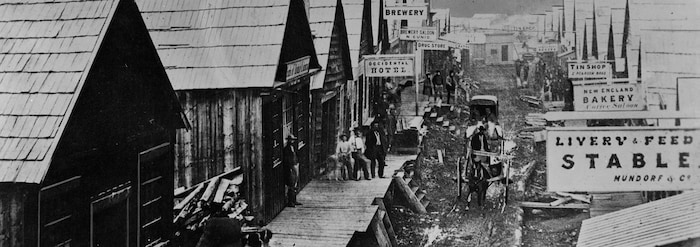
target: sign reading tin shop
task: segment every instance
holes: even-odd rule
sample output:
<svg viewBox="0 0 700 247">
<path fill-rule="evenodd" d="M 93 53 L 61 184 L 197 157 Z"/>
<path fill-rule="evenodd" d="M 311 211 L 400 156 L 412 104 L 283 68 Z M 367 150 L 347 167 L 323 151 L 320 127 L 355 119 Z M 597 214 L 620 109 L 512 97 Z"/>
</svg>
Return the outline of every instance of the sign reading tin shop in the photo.
<svg viewBox="0 0 700 247">
<path fill-rule="evenodd" d="M 447 43 L 439 42 L 417 42 L 416 45 L 417 49 L 420 50 L 438 50 L 445 51 L 449 50 L 449 47 Z"/>
<path fill-rule="evenodd" d="M 700 189 L 700 129 L 682 128 L 647 128 L 641 127 L 633 129 L 616 127 L 602 128 L 549 128 L 547 135 L 547 185 L 549 191 L 665 191 L 695 189 Z"/>
<path fill-rule="evenodd" d="M 414 62 L 413 57 L 405 56 L 396 56 L 368 55 L 364 56 L 365 62 L 365 67 L 364 71 L 366 77 L 382 77 L 405 76 L 414 76 Z"/>
<path fill-rule="evenodd" d="M 437 28 L 433 27 L 424 28 L 418 27 L 404 27 L 399 30 L 399 38 L 402 40 L 425 41 L 435 41 L 438 37 L 438 33 Z"/>
<path fill-rule="evenodd" d="M 419 6 L 384 6 L 384 18 L 388 20 L 398 20 L 396 19 L 405 20 L 427 20 L 428 16 L 427 6 L 423 5 Z"/>
<path fill-rule="evenodd" d="M 612 75 L 611 66 L 607 63 L 570 63 L 568 66 L 568 78 L 581 78 L 585 79 L 600 78 L 610 78 Z"/>
<path fill-rule="evenodd" d="M 644 110 L 646 104 L 644 99 L 644 95 L 641 91 L 641 84 L 601 84 L 597 85 L 574 85 L 574 107 L 576 111 L 619 111 L 640 110 Z"/>
</svg>

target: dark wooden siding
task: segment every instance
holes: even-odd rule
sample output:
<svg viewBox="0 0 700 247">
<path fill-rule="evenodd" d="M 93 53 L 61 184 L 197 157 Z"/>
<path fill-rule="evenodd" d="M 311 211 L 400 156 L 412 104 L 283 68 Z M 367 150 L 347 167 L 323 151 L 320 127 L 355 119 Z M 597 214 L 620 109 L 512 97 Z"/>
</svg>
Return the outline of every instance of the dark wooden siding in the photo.
<svg viewBox="0 0 700 247">
<path fill-rule="evenodd" d="M 215 90 L 198 90 L 178 91 L 178 96 L 182 107 L 193 129 L 187 130 L 182 129 L 177 131 L 175 150 L 175 187 L 184 187 L 189 188 L 210 178 L 235 169 L 242 169 L 244 173 L 246 196 L 252 208 L 256 208 L 262 205 L 263 198 L 260 172 L 256 172 L 262 162 L 262 100 L 259 89 L 217 89 Z"/>
</svg>

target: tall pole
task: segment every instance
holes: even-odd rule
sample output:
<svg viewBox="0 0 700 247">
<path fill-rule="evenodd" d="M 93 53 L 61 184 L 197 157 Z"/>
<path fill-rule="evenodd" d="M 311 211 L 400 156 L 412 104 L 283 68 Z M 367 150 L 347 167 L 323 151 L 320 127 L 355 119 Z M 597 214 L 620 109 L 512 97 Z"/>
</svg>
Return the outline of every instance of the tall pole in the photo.
<svg viewBox="0 0 700 247">
<path fill-rule="evenodd" d="M 416 58 L 417 52 L 422 52 L 422 51 L 417 49 L 417 45 L 413 48 L 415 49 L 414 54 L 413 68 L 414 70 L 414 78 L 415 98 L 415 112 L 416 116 L 419 116 L 419 103 L 418 84 L 418 71 L 416 67 Z"/>
</svg>

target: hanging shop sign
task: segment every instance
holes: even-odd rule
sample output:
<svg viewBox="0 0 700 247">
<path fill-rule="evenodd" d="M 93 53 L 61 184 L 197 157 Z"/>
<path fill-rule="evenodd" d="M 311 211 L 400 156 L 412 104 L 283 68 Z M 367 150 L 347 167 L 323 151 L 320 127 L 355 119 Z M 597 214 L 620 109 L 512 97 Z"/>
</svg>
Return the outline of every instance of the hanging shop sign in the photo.
<svg viewBox="0 0 700 247">
<path fill-rule="evenodd" d="M 552 52 L 559 52 L 559 44 L 543 44 L 536 47 L 535 48 L 537 53 Z"/>
<path fill-rule="evenodd" d="M 438 39 L 439 34 L 437 28 L 433 27 L 404 27 L 399 30 L 399 38 L 402 40 L 425 41 L 434 41 Z"/>
<path fill-rule="evenodd" d="M 445 51 L 449 50 L 449 47 L 447 43 L 441 42 L 417 42 L 416 45 L 417 49 L 420 50 L 436 50 Z"/>
<path fill-rule="evenodd" d="M 569 63 L 568 66 L 568 77 L 574 79 L 582 79 L 605 78 L 611 78 L 612 74 L 611 68 L 610 64 L 606 63 Z"/>
<path fill-rule="evenodd" d="M 310 61 L 310 56 L 306 56 L 286 63 L 287 70 L 286 75 L 286 81 L 289 82 L 295 79 L 305 75 L 308 74 Z"/>
<path fill-rule="evenodd" d="M 547 129 L 547 185 L 549 191 L 589 191 L 593 192 L 614 191 L 667 191 L 700 189 L 700 133 L 700 128 L 633 128 L 609 127 L 605 128 L 551 128 Z"/>
<path fill-rule="evenodd" d="M 388 20 L 428 20 L 428 15 L 427 6 L 423 5 L 419 6 L 384 6 L 384 18 Z"/>
<path fill-rule="evenodd" d="M 634 84 L 627 83 L 623 84 L 608 84 L 586 85 L 574 85 L 574 107 L 576 111 L 619 111 L 644 110 L 646 104 L 644 94 L 641 90 L 641 84 Z"/>
<path fill-rule="evenodd" d="M 398 56 L 366 55 L 364 57 L 365 65 L 364 72 L 367 77 L 383 77 L 406 76 L 414 76 L 414 60 L 413 56 Z"/>
</svg>

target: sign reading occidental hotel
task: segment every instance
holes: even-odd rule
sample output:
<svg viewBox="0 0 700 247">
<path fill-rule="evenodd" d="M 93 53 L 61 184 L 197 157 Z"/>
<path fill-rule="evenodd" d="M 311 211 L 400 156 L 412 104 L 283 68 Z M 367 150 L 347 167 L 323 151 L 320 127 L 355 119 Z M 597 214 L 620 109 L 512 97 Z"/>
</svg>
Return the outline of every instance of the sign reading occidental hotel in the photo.
<svg viewBox="0 0 700 247">
<path fill-rule="evenodd" d="M 663 191 L 700 189 L 700 128 L 651 128 L 639 127 L 634 129 L 617 127 L 592 129 L 588 128 L 549 128 L 547 134 L 547 185 L 549 191 Z"/>
<path fill-rule="evenodd" d="M 610 64 L 606 63 L 570 63 L 568 66 L 568 77 L 571 78 L 585 79 L 600 78 L 609 78 L 612 76 L 612 72 Z"/>
<path fill-rule="evenodd" d="M 417 42 L 416 45 L 417 49 L 420 50 L 439 50 L 444 51 L 449 50 L 449 47 L 447 43 L 435 42 Z"/>
<path fill-rule="evenodd" d="M 309 69 L 310 59 L 309 55 L 301 58 L 291 61 L 287 63 L 286 81 L 289 82 L 292 80 L 302 76 L 308 73 Z"/>
<path fill-rule="evenodd" d="M 386 56 L 376 55 L 374 56 L 368 55 L 364 56 L 365 60 L 365 67 L 364 72 L 367 77 L 382 77 L 405 76 L 414 76 L 414 62 L 413 57 L 403 56 Z"/>
<path fill-rule="evenodd" d="M 438 33 L 437 28 L 433 27 L 404 27 L 399 30 L 399 38 L 402 40 L 426 41 L 435 41 L 438 37 Z"/>
<path fill-rule="evenodd" d="M 574 109 L 577 111 L 619 111 L 640 110 L 644 110 L 646 104 L 644 98 L 644 93 L 641 92 L 641 84 L 611 84 L 589 85 L 574 85 Z"/>
<path fill-rule="evenodd" d="M 384 6 L 384 18 L 388 20 L 398 20 L 396 19 L 405 20 L 427 20 L 428 16 L 427 6 L 423 5 L 419 6 Z"/>
</svg>

